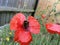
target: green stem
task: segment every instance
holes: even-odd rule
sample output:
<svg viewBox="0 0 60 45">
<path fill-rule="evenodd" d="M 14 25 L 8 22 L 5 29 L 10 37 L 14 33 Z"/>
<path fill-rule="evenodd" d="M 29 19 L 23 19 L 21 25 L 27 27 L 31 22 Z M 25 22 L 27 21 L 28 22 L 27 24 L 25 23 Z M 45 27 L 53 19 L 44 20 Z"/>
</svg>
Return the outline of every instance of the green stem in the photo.
<svg viewBox="0 0 60 45">
<path fill-rule="evenodd" d="M 59 34 L 58 41 L 57 45 L 59 45 L 60 40 L 60 36 Z"/>
</svg>

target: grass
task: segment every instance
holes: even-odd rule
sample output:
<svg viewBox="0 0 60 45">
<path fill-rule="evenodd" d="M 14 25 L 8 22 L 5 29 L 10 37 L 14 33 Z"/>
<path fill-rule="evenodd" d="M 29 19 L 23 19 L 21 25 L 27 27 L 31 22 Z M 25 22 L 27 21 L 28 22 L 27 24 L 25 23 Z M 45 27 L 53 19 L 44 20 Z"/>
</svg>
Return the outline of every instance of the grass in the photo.
<svg viewBox="0 0 60 45">
<path fill-rule="evenodd" d="M 33 40 L 30 45 L 60 45 L 60 36 L 58 34 L 54 34 L 54 35 L 48 33 L 43 25 L 40 30 L 40 33 L 36 35 L 35 34 L 31 35 L 33 36 Z M 0 29 L 0 45 L 19 45 L 19 44 L 13 41 L 13 32 L 11 36 L 9 33 L 10 33 L 9 26 L 9 25 L 5 26 L 4 28 Z M 10 39 L 8 42 L 6 39 L 8 36 Z"/>
</svg>

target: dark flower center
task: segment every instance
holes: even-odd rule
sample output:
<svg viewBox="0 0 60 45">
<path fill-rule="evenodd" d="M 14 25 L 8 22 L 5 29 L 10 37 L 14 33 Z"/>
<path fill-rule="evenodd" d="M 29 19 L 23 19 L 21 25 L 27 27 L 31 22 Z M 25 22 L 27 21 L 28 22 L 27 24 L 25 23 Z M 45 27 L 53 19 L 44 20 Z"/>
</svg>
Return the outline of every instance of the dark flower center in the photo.
<svg viewBox="0 0 60 45">
<path fill-rule="evenodd" d="M 29 22 L 28 21 L 24 21 L 23 25 L 26 30 L 29 26 Z"/>
<path fill-rule="evenodd" d="M 60 25 L 60 23 L 55 23 L 59 25 Z"/>
</svg>

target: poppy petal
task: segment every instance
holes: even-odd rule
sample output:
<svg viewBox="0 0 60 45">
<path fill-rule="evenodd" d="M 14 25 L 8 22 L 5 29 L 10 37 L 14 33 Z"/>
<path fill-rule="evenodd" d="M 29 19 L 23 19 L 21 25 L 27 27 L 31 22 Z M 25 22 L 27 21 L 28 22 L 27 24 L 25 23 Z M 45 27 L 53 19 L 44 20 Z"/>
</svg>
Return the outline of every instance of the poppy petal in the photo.
<svg viewBox="0 0 60 45">
<path fill-rule="evenodd" d="M 16 13 L 18 14 L 14 14 L 16 15 L 11 19 L 10 24 L 10 29 L 12 30 L 16 30 L 18 28 L 16 27 L 20 27 L 23 23 L 25 19 L 26 20 L 25 16 L 23 15 L 25 14 L 20 13 Z"/>
<path fill-rule="evenodd" d="M 31 43 L 20 43 L 20 45 L 29 45 Z"/>
<path fill-rule="evenodd" d="M 55 24 L 50 23 L 46 24 L 46 29 L 51 33 L 55 33 L 60 32 L 60 25 L 56 24 Z"/>
<path fill-rule="evenodd" d="M 38 34 L 40 31 L 40 25 L 36 19 L 34 17 L 30 16 L 28 17 L 29 27 L 30 32 L 35 33 L 33 34 Z"/>
<path fill-rule="evenodd" d="M 26 31 L 25 32 L 22 28 L 20 32 L 20 30 L 17 30 L 15 33 L 14 40 L 18 42 L 27 43 L 31 42 L 32 41 L 32 37 L 30 32 Z"/>
</svg>

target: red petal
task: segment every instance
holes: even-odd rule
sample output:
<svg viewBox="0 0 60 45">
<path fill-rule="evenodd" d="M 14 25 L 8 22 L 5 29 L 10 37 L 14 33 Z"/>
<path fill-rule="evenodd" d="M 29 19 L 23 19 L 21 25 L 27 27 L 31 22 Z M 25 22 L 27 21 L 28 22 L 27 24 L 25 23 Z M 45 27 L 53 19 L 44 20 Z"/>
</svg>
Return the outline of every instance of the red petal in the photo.
<svg viewBox="0 0 60 45">
<path fill-rule="evenodd" d="M 20 45 L 29 45 L 31 43 L 20 43 Z"/>
<path fill-rule="evenodd" d="M 56 24 L 53 24 L 50 23 L 46 24 L 46 26 L 47 30 L 51 33 L 55 33 L 60 32 L 60 25 Z"/>
<path fill-rule="evenodd" d="M 30 32 L 35 33 L 33 34 L 38 34 L 40 31 L 40 24 L 39 23 L 34 17 L 30 16 L 28 18 L 29 24 L 29 28 Z"/>
<path fill-rule="evenodd" d="M 18 29 L 15 33 L 14 40 L 18 42 L 26 43 L 30 43 L 32 41 L 32 37 L 30 32 L 26 31 L 23 30 L 25 29 L 21 29 L 21 31 L 19 30 Z"/>
<path fill-rule="evenodd" d="M 16 15 L 11 19 L 10 24 L 10 29 L 12 30 L 16 30 L 19 25 L 19 27 L 23 24 L 24 20 L 26 20 L 25 16 L 23 15 L 25 14 L 20 13 L 16 13 L 18 14 L 14 14 Z"/>
</svg>

